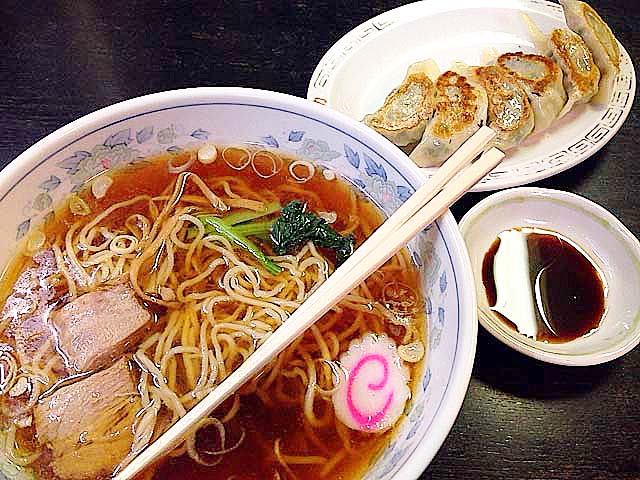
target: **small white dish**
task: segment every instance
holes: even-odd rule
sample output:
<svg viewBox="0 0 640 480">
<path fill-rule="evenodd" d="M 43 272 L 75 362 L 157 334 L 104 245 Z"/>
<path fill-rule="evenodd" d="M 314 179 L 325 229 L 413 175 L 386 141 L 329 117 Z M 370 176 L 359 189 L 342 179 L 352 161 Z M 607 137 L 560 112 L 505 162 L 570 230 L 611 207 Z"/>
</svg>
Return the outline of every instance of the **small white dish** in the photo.
<svg viewBox="0 0 640 480">
<path fill-rule="evenodd" d="M 530 35 L 521 17 L 525 12 L 546 32 L 566 25 L 561 5 L 543 0 L 429 0 L 409 4 L 383 13 L 359 25 L 335 43 L 320 60 L 309 83 L 307 98 L 346 114 L 359 121 L 382 105 L 386 96 L 401 83 L 410 64 L 429 58 L 434 59 L 443 72 L 455 61 L 462 61 L 470 65 L 487 63 L 487 51 L 495 49 L 496 53 L 524 51 L 535 52 Z M 633 104 L 636 80 L 633 64 L 625 48 L 621 46 L 621 70 L 608 105 L 580 105 L 545 131 L 531 136 L 520 147 L 508 151 L 506 160 L 474 187 L 473 191 L 497 190 L 531 183 L 559 173 L 587 159 L 603 147 L 622 126 Z M 426 177 L 434 174 L 436 168 L 423 168 Z"/>
<path fill-rule="evenodd" d="M 520 187 L 493 194 L 476 205 L 461 220 L 460 227 L 469 250 L 475 281 L 480 323 L 495 337 L 507 345 L 531 357 L 547 362 L 563 365 L 581 366 L 598 364 L 612 360 L 628 352 L 640 342 L 640 242 L 622 223 L 604 208 L 576 194 L 541 188 Z M 570 239 L 583 250 L 599 270 L 608 289 L 605 300 L 605 312 L 598 329 L 594 333 L 563 343 L 547 343 L 529 338 L 512 329 L 490 309 L 482 279 L 482 264 L 485 254 L 500 232 L 518 227 L 535 227 L 556 232 Z"/>
</svg>

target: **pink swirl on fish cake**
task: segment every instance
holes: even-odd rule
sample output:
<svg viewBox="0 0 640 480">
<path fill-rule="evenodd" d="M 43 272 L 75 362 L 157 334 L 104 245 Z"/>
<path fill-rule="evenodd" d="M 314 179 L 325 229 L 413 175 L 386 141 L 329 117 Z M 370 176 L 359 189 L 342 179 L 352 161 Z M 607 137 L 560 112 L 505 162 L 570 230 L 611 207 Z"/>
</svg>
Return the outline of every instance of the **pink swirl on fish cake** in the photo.
<svg viewBox="0 0 640 480">
<path fill-rule="evenodd" d="M 340 357 L 340 363 L 344 376 L 337 384 L 332 397 L 335 413 L 338 419 L 349 428 L 370 433 L 381 432 L 393 426 L 403 413 L 406 402 L 410 395 L 408 384 L 409 378 L 409 371 L 403 364 L 397 352 L 396 344 L 388 336 L 369 333 L 352 342 L 348 350 Z"/>
<path fill-rule="evenodd" d="M 381 410 L 373 413 L 363 413 L 355 404 L 353 397 L 353 385 L 357 378 L 360 371 L 365 364 L 371 362 L 377 362 L 381 364 L 383 368 L 383 379 L 378 383 L 368 383 L 368 389 L 376 391 L 382 390 L 387 385 L 389 374 L 389 367 L 387 359 L 383 356 L 378 354 L 370 354 L 362 357 L 357 364 L 349 376 L 347 388 L 347 403 L 350 413 L 363 430 L 369 430 L 376 427 L 386 415 L 394 395 L 393 391 L 390 392 Z"/>
</svg>

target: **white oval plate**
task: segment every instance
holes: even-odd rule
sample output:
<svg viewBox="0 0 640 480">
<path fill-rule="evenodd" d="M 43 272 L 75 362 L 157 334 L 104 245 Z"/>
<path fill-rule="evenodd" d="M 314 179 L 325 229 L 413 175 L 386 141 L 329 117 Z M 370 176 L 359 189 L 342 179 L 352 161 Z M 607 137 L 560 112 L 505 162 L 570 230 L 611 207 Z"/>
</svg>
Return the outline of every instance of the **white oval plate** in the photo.
<svg viewBox="0 0 640 480">
<path fill-rule="evenodd" d="M 470 64 L 481 64 L 483 55 L 487 48 L 494 48 L 500 53 L 511 51 L 535 52 L 520 14 L 527 12 L 545 33 L 556 27 L 566 26 L 560 5 L 542 0 L 429 0 L 410 4 L 384 13 L 361 24 L 336 42 L 323 57 L 313 73 L 308 90 L 308 99 L 328 106 L 359 120 L 379 107 L 387 96 L 403 79 L 410 63 L 432 57 L 444 72 L 453 61 L 460 60 Z M 636 83 L 634 67 L 626 50 L 622 47 L 621 71 L 609 105 L 581 105 L 546 131 L 530 137 L 519 148 L 508 151 L 506 160 L 478 184 L 472 191 L 496 190 L 531 183 L 561 172 L 583 161 L 603 147 L 621 127 L 633 104 Z M 436 168 L 424 168 L 429 177 Z"/>
</svg>

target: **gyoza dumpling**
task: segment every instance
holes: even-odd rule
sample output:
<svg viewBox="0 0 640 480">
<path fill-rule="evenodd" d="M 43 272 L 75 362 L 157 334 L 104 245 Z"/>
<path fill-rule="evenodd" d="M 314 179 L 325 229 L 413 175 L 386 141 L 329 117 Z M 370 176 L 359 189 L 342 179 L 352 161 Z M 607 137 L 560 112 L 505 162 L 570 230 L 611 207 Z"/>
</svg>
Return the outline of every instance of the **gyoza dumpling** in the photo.
<svg viewBox="0 0 640 480">
<path fill-rule="evenodd" d="M 503 151 L 516 146 L 521 143 L 534 130 L 534 116 L 531 104 L 525 92 L 518 83 L 516 77 L 500 66 L 472 67 L 475 77 L 486 91 L 488 99 L 488 118 L 487 125 L 493 129 L 497 134 L 494 145 Z"/>
<path fill-rule="evenodd" d="M 435 116 L 427 125 L 421 141 L 411 153 L 410 158 L 420 166 L 440 166 L 475 132 L 480 128 L 486 120 L 487 112 L 487 96 L 483 89 L 472 80 L 461 74 L 451 71 L 447 71 L 440 76 L 436 82 Z"/>
<path fill-rule="evenodd" d="M 567 102 L 558 116 L 560 118 L 570 111 L 576 104 L 588 103 L 597 93 L 600 79 L 600 72 L 590 51 L 580 36 L 568 29 L 559 29 L 552 30 L 549 40 L 549 45 L 553 53 L 553 58 L 558 62 L 564 73 L 564 84 L 568 97 Z"/>
<path fill-rule="evenodd" d="M 565 105 L 558 115 L 558 119 L 570 111 L 575 104 L 587 103 L 597 94 L 600 77 L 600 72 L 588 47 L 580 36 L 567 28 L 555 28 L 548 37 L 542 33 L 528 15 L 522 16 L 531 34 L 535 46 L 542 53 L 550 57 L 559 65 L 563 72 L 563 83 L 568 99 Z"/>
<path fill-rule="evenodd" d="M 387 96 L 383 105 L 375 113 L 364 116 L 363 122 L 384 136 L 397 146 L 404 146 L 418 142 L 423 134 L 427 121 L 431 119 L 434 112 L 435 88 L 431 78 L 434 74 L 434 63 L 431 59 L 422 62 L 418 62 L 410 66 L 403 83 Z"/>
<path fill-rule="evenodd" d="M 584 2 L 575 0 L 559 0 L 564 10 L 567 25 L 582 37 L 592 54 L 601 75 L 598 92 L 593 98 L 594 103 L 608 103 L 614 89 L 615 81 L 620 69 L 620 50 L 617 42 L 610 28 L 602 19 L 594 9 Z"/>
<path fill-rule="evenodd" d="M 535 127 L 533 131 L 538 132 L 548 128 L 557 117 L 568 99 L 563 86 L 563 75 L 561 69 L 553 60 L 545 56 L 518 52 L 502 54 L 497 60 L 497 64 L 512 73 L 517 79 L 519 84 L 527 94 L 533 110 Z"/>
</svg>

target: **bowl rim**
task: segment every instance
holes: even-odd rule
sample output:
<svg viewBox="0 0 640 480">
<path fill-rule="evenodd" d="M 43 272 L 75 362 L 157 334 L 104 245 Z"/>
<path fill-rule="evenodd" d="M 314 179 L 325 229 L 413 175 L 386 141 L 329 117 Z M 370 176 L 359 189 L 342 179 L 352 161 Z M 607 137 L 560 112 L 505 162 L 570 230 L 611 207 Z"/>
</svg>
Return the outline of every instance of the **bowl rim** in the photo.
<svg viewBox="0 0 640 480">
<path fill-rule="evenodd" d="M 582 196 L 569 192 L 559 190 L 537 187 L 516 187 L 492 194 L 478 203 L 464 215 L 459 224 L 463 238 L 472 233 L 475 222 L 492 207 L 525 197 L 536 198 L 540 201 L 562 200 L 567 204 L 579 207 L 584 214 L 590 213 L 598 218 L 605 220 L 611 228 L 611 235 L 616 234 L 629 248 L 629 252 L 636 256 L 636 265 L 640 265 L 640 242 L 619 219 L 604 207 Z M 609 348 L 605 348 L 592 353 L 578 354 L 570 354 L 541 350 L 519 340 L 516 336 L 508 335 L 498 327 L 495 318 L 479 313 L 479 323 L 493 336 L 506 345 L 528 356 L 544 362 L 566 366 L 586 366 L 595 365 L 611 361 L 624 355 L 640 344 L 640 327 L 634 334 L 624 338 Z"/>
<path fill-rule="evenodd" d="M 135 116 L 178 106 L 218 103 L 225 99 L 248 102 L 255 106 L 265 105 L 274 106 L 311 119 L 333 128 L 338 125 L 345 135 L 373 147 L 383 157 L 396 163 L 413 185 L 419 186 L 426 181 L 418 167 L 390 142 L 367 127 L 339 112 L 305 99 L 282 93 L 244 87 L 195 87 L 148 94 L 119 102 L 102 108 L 80 117 L 50 133 L 29 147 L 11 161 L 0 173 L 0 203 L 19 182 L 28 176 L 49 157 L 62 150 L 72 137 L 77 140 L 96 131 Z M 476 297 L 470 260 L 466 246 L 452 213 L 448 209 L 437 221 L 438 225 L 448 230 L 451 242 L 448 248 L 452 266 L 456 269 L 457 285 L 459 318 L 458 337 L 448 384 L 438 409 L 442 408 L 441 416 L 436 423 L 437 414 L 433 419 L 428 436 L 423 437 L 393 478 L 400 480 L 420 477 L 442 445 L 457 417 L 468 389 L 475 357 L 478 327 Z"/>
</svg>

